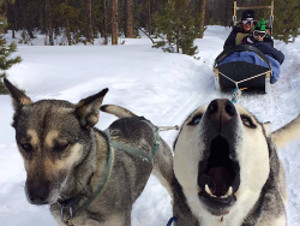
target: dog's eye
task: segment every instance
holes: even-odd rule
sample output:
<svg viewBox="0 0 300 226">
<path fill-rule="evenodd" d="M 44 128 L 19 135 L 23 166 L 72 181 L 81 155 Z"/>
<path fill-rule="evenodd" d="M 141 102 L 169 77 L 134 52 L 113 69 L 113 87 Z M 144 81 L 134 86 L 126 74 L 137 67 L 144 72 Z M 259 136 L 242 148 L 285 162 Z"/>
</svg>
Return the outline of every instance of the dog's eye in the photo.
<svg viewBox="0 0 300 226">
<path fill-rule="evenodd" d="M 198 114 L 194 116 L 192 120 L 187 124 L 190 125 L 191 125 L 191 126 L 199 124 L 200 120 L 201 122 L 202 114 Z"/>
<path fill-rule="evenodd" d="M 61 152 L 68 148 L 69 144 L 67 143 L 65 144 L 55 144 L 53 148 L 53 151 L 56 152 Z"/>
<path fill-rule="evenodd" d="M 25 151 L 27 152 L 31 152 L 33 149 L 32 145 L 29 143 L 23 143 L 25 144 L 20 144 L 21 148 Z"/>
<path fill-rule="evenodd" d="M 241 119 L 244 125 L 249 128 L 256 128 L 256 125 L 255 125 L 250 117 L 246 115 L 241 115 Z"/>
</svg>

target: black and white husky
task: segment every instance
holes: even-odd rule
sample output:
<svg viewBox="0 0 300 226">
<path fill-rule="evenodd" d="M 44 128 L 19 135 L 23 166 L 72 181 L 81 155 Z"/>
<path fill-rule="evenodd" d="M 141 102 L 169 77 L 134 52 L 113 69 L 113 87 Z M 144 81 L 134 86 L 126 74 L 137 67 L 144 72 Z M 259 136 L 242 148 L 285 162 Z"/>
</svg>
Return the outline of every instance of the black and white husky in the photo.
<svg viewBox="0 0 300 226">
<path fill-rule="evenodd" d="M 172 185 L 174 197 L 173 212 L 180 226 L 213 226 L 217 225 L 228 226 L 251 225 L 267 225 L 271 226 L 286 225 L 286 217 L 285 204 L 287 199 L 285 181 L 285 173 L 277 155 L 276 146 L 281 147 L 291 140 L 300 136 L 300 116 L 284 127 L 273 133 L 269 134 L 267 125 L 261 123 L 249 112 L 243 107 L 233 105 L 228 99 L 216 99 L 207 106 L 200 107 L 193 112 L 185 121 L 174 144 L 174 168 L 175 178 Z"/>
</svg>

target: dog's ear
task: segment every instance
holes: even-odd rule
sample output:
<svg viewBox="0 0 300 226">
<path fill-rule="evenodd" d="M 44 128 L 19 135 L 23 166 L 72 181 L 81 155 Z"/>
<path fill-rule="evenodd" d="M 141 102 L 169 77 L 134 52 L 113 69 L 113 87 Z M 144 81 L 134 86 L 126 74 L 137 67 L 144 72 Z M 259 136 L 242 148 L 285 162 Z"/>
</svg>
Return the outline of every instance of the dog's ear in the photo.
<svg viewBox="0 0 300 226">
<path fill-rule="evenodd" d="M 22 91 L 20 90 L 11 83 L 8 79 L 4 78 L 4 83 L 13 99 L 13 105 L 15 110 L 17 111 L 23 107 L 24 106 L 28 105 L 32 103 L 31 99 Z"/>
<path fill-rule="evenodd" d="M 105 95 L 108 91 L 107 87 L 100 92 L 94 95 L 93 95 L 81 100 L 80 101 L 76 106 L 76 108 L 75 113 L 76 113 L 80 123 L 83 127 L 87 129 L 91 129 L 94 125 L 95 126 L 98 121 L 99 117 L 99 109 L 102 103 L 103 99 Z"/>
<path fill-rule="evenodd" d="M 273 141 L 277 147 L 279 149 L 283 148 L 290 143 L 298 139 L 300 139 L 300 113 L 296 118 L 287 124 L 283 126 L 275 131 L 271 133 L 271 137 Z"/>
</svg>

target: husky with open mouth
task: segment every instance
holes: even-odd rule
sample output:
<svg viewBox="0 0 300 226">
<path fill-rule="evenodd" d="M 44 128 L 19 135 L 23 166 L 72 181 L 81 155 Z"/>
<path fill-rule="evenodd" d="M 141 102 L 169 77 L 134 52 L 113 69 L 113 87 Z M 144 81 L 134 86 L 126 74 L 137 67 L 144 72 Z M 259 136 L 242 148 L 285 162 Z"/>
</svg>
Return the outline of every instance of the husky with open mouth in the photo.
<svg viewBox="0 0 300 226">
<path fill-rule="evenodd" d="M 225 226 L 252 225 L 286 225 L 286 216 L 285 205 L 287 197 L 286 195 L 285 176 L 283 168 L 278 158 L 276 146 L 282 147 L 291 140 L 300 136 L 300 116 L 286 126 L 269 135 L 267 124 L 262 124 L 249 112 L 243 107 L 234 105 L 228 99 L 215 99 L 208 105 L 196 109 L 185 121 L 174 144 L 174 169 L 175 177 L 172 185 L 174 198 L 173 211 L 179 226 L 208 226 L 221 225 Z"/>
</svg>

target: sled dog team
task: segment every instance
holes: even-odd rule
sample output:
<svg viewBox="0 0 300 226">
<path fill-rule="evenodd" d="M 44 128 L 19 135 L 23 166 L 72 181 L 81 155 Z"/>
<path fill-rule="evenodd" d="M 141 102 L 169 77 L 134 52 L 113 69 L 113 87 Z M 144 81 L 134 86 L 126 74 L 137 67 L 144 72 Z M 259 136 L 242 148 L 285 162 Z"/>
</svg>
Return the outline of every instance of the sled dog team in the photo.
<svg viewBox="0 0 300 226">
<path fill-rule="evenodd" d="M 207 105 L 198 108 L 188 116 L 182 125 L 173 146 L 174 155 L 166 142 L 159 136 L 160 128 L 145 118 L 136 115 L 123 107 L 112 105 L 101 106 L 108 89 L 104 89 L 100 92 L 81 100 L 76 104 L 60 100 L 42 100 L 34 102 L 22 91 L 5 79 L 3 80 L 13 100 L 14 113 L 12 125 L 15 129 L 17 146 L 23 158 L 27 177 L 25 187 L 25 192 L 29 202 L 38 205 L 49 204 L 51 212 L 60 225 L 130 226 L 132 205 L 142 192 L 151 173 L 154 172 L 171 195 L 173 207 L 173 222 L 168 225 L 189 226 L 236 226 L 243 225 L 276 226 L 287 225 L 285 206 L 287 199 L 284 169 L 278 157 L 277 148 L 282 148 L 292 141 L 300 137 L 300 116 L 275 132 L 270 133 L 268 124 L 260 123 L 255 116 L 242 107 L 226 99 L 216 99 Z M 99 119 L 99 109 L 104 112 L 116 115 L 119 119 L 115 120 L 104 132 L 94 127 Z"/>
</svg>

